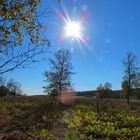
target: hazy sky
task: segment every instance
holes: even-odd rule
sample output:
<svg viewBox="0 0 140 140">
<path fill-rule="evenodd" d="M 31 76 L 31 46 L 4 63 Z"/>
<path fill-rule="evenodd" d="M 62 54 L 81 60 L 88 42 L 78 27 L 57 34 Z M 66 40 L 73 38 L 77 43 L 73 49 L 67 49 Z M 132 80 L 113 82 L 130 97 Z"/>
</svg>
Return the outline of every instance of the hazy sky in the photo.
<svg viewBox="0 0 140 140">
<path fill-rule="evenodd" d="M 46 83 L 42 81 L 46 78 L 43 75 L 44 71 L 48 69 L 49 65 L 48 64 L 47 59 L 52 56 L 54 52 L 60 48 L 70 49 L 72 53 L 72 63 L 74 70 L 75 74 L 72 78 L 72 82 L 75 90 L 91 90 L 95 89 L 101 83 L 109 82 L 112 83 L 112 89 L 120 89 L 123 75 L 123 68 L 121 60 L 124 58 L 127 52 L 133 52 L 138 58 L 140 63 L 140 0 L 65 0 L 60 4 L 55 1 L 57 0 L 44 0 L 41 4 L 39 8 L 40 11 L 45 13 L 49 12 L 48 16 L 41 19 L 41 22 L 45 25 L 46 29 L 46 34 L 48 38 L 51 42 L 52 46 L 41 61 L 39 64 L 33 65 L 30 69 L 18 70 L 6 74 L 6 78 L 13 78 L 22 84 L 23 91 L 29 94 L 44 94 L 43 91 L 42 86 L 46 84 Z M 81 39 L 74 39 L 70 36 L 66 36 L 65 29 L 65 22 L 69 19 L 72 21 L 80 22 L 82 35 Z"/>
</svg>

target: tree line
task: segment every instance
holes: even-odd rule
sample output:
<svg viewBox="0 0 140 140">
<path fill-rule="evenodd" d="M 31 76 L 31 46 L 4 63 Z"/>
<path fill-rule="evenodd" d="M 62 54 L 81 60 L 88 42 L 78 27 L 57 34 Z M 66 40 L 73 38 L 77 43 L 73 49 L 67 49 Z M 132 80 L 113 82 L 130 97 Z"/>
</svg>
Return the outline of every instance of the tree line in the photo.
<svg viewBox="0 0 140 140">
<path fill-rule="evenodd" d="M 121 84 L 122 89 L 121 92 L 120 98 L 126 98 L 127 100 L 127 104 L 129 104 L 130 100 L 130 98 L 136 98 L 140 99 L 140 72 L 139 70 L 137 58 L 135 54 L 128 52 L 130 53 L 127 53 L 125 58 L 122 61 L 122 62 L 124 69 L 124 73 L 123 80 Z M 97 87 L 97 98 L 107 98 L 111 97 L 111 84 L 109 83 L 105 83 L 104 86 L 101 84 Z"/>
<path fill-rule="evenodd" d="M 46 90 L 43 91 L 53 96 L 61 95 L 62 91 L 67 91 L 68 89 L 72 89 L 71 78 L 72 74 L 74 74 L 73 71 L 71 61 L 71 55 L 70 51 L 64 49 L 60 49 L 54 54 L 54 58 L 50 58 L 49 60 L 49 64 L 50 68 L 47 72 L 46 70 L 44 75 L 46 78 L 45 82 L 47 82 L 47 86 L 42 87 Z M 131 97 L 133 97 L 140 98 L 140 73 L 138 65 L 137 58 L 135 54 L 128 52 L 130 53 L 127 53 L 125 58 L 122 61 L 122 62 L 124 69 L 124 74 L 121 86 L 122 86 L 121 95 L 118 95 L 122 98 L 126 98 L 128 104 Z M 103 86 L 103 84 L 100 84 L 97 88 L 96 98 L 98 99 L 109 98 L 113 97 L 112 88 L 112 87 L 111 83 L 106 82 Z"/>
<path fill-rule="evenodd" d="M 0 97 L 9 96 L 17 96 L 22 95 L 21 84 L 13 79 L 11 79 L 6 82 L 6 79 L 2 77 L 0 77 Z"/>
</svg>

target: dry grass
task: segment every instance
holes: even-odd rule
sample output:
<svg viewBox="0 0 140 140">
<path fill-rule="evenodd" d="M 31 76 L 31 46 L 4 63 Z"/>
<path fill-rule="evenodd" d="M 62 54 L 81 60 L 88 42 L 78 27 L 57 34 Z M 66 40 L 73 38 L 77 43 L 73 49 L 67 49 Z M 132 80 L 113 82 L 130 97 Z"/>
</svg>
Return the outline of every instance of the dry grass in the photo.
<svg viewBox="0 0 140 140">
<path fill-rule="evenodd" d="M 3 140 L 28 140 L 45 139 L 49 140 L 53 139 L 60 140 L 58 139 L 63 139 L 64 135 L 67 130 L 67 126 L 60 120 L 65 112 L 69 112 L 69 110 L 78 105 L 79 106 L 81 105 L 92 106 L 94 111 L 96 112 L 96 102 L 94 99 L 90 98 L 77 98 L 79 97 L 73 98 L 63 98 L 64 104 L 61 103 L 57 100 L 52 99 L 54 98 L 49 98 L 46 96 L 33 96 L 29 97 L 19 97 L 13 98 L 15 97 L 1 98 L 0 101 L 0 139 Z M 126 113 L 127 115 L 136 114 L 140 115 L 140 101 L 135 100 L 131 101 L 131 104 L 129 108 L 128 107 L 125 100 L 109 100 L 105 99 L 107 100 L 101 100 L 99 104 L 100 111 L 103 112 L 107 112 L 111 114 L 122 113 Z"/>
</svg>

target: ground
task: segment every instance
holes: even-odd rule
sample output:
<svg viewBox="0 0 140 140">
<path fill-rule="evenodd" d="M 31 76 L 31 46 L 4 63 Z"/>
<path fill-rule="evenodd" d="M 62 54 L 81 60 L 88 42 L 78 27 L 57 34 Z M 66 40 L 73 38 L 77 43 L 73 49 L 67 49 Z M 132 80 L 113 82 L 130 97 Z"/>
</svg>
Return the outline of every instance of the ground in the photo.
<svg viewBox="0 0 140 140">
<path fill-rule="evenodd" d="M 105 99 L 99 101 L 99 113 L 97 113 L 97 104 L 95 99 L 91 98 L 79 98 L 73 99 L 72 104 L 67 105 L 60 103 L 57 99 L 49 98 L 46 96 L 34 96 L 30 97 L 8 97 L 0 98 L 0 139 L 3 140 L 64 140 L 92 140 L 96 139 L 115 140 L 119 139 L 124 140 L 140 140 L 140 100 L 132 100 L 129 106 L 127 105 L 125 100 L 121 100 Z"/>
</svg>

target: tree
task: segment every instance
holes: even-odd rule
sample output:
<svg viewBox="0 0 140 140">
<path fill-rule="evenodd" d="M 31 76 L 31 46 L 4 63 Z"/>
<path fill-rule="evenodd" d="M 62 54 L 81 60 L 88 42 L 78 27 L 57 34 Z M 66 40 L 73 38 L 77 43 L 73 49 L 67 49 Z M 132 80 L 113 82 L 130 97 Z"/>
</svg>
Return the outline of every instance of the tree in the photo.
<svg viewBox="0 0 140 140">
<path fill-rule="evenodd" d="M 46 52 L 46 48 L 42 47 L 40 47 L 46 43 L 47 42 L 49 46 L 51 44 L 50 43 L 43 34 L 41 28 L 42 30 L 42 25 L 39 21 L 39 17 L 40 17 L 39 13 L 37 9 L 40 2 L 40 0 L 28 0 L 24 1 L 20 0 L 1 0 L 0 9 L 0 74 L 2 74 L 18 68 L 24 68 L 29 64 L 30 64 L 37 61 L 35 61 L 36 56 L 41 54 L 44 52 Z"/>
<path fill-rule="evenodd" d="M 71 59 L 71 54 L 69 50 L 61 49 L 57 51 L 54 55 L 54 59 L 49 59 L 50 69 L 51 70 L 45 71 L 45 74 L 46 80 L 44 81 L 48 82 L 48 85 L 43 87 L 45 90 L 44 92 L 52 93 L 54 92 L 59 94 L 60 96 L 61 94 L 61 92 L 71 86 L 71 75 L 73 74 L 72 70 Z"/>
<path fill-rule="evenodd" d="M 1 76 L 0 79 L 0 96 L 6 96 L 8 94 L 8 90 L 5 85 L 6 83 L 6 79 L 5 78 Z"/>
<path fill-rule="evenodd" d="M 124 71 L 124 75 L 123 80 L 124 78 L 125 84 L 124 82 L 127 92 L 127 104 L 129 104 L 129 101 L 130 95 L 132 91 L 132 89 L 134 89 L 138 87 L 139 83 L 139 81 L 138 83 L 139 79 L 137 75 L 138 75 L 137 59 L 137 57 L 132 53 L 127 53 L 125 58 L 123 59 Z"/>
<path fill-rule="evenodd" d="M 101 83 L 97 88 L 96 97 L 98 99 L 103 98 L 102 95 L 103 91 L 103 87 Z"/>
<path fill-rule="evenodd" d="M 7 89 L 13 94 L 15 95 L 13 96 L 20 95 L 22 91 L 21 90 L 21 86 L 18 82 L 13 79 L 10 79 L 7 83 Z"/>
<path fill-rule="evenodd" d="M 109 98 L 110 96 L 110 94 L 112 86 L 110 83 L 106 82 L 104 85 L 100 84 L 97 88 L 97 90 L 96 97 L 99 98 L 103 99 L 104 98 Z"/>
<path fill-rule="evenodd" d="M 98 114 L 100 111 L 99 107 L 100 99 L 106 98 L 110 98 L 111 97 L 110 92 L 112 91 L 111 87 L 112 89 L 112 85 L 110 83 L 106 82 L 103 86 L 101 83 L 97 88 L 96 95 L 96 109 Z"/>
<path fill-rule="evenodd" d="M 124 80 L 122 83 L 122 97 L 125 98 L 127 94 L 128 90 L 128 81 Z"/>
<path fill-rule="evenodd" d="M 3 96 L 7 96 L 9 92 L 7 88 L 6 87 L 2 85 L 1 87 L 0 85 L 0 97 Z"/>
</svg>

